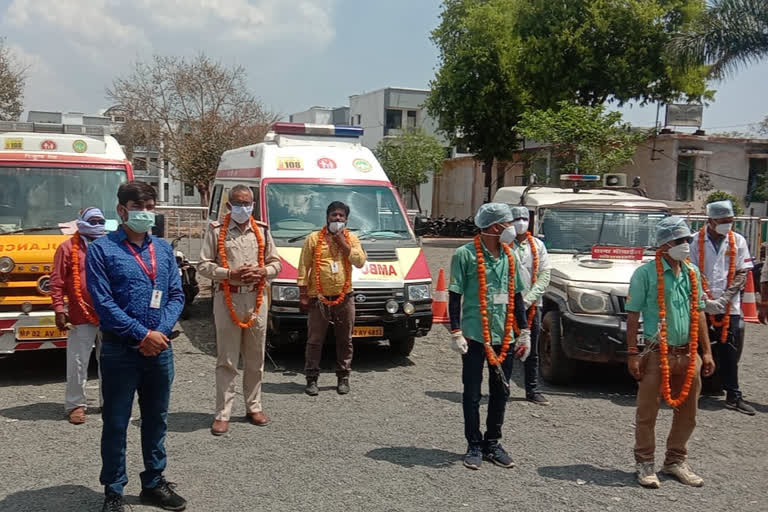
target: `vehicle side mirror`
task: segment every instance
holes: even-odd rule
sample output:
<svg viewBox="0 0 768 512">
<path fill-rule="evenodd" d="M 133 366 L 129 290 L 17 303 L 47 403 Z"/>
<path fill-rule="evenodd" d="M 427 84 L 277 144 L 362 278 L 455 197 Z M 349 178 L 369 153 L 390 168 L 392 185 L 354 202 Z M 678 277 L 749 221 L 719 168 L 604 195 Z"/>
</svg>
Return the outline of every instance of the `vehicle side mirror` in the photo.
<svg viewBox="0 0 768 512">
<path fill-rule="evenodd" d="M 428 218 L 424 216 L 417 215 L 414 220 L 414 231 L 417 236 L 422 236 L 426 233 L 427 229 Z"/>
<path fill-rule="evenodd" d="M 151 231 L 152 234 L 158 237 L 163 238 L 165 237 L 165 218 L 164 214 L 155 214 L 155 223 Z"/>
</svg>

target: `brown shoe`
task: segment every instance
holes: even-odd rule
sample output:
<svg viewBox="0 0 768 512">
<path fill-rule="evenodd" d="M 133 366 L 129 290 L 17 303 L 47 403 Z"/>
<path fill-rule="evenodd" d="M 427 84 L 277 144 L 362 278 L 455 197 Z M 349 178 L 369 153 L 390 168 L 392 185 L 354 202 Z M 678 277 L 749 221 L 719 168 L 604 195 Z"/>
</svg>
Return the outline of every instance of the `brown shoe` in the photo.
<svg viewBox="0 0 768 512">
<path fill-rule="evenodd" d="M 77 407 L 69 412 L 68 419 L 71 424 L 79 425 L 85 423 L 86 419 L 85 410 L 83 407 Z"/>
<path fill-rule="evenodd" d="M 215 436 L 221 436 L 227 433 L 229 425 L 229 421 L 215 419 L 211 427 L 211 433 Z"/>
<path fill-rule="evenodd" d="M 257 412 L 247 413 L 246 419 L 252 424 L 258 426 L 264 426 L 268 425 L 270 421 L 266 414 L 262 411 Z"/>
</svg>

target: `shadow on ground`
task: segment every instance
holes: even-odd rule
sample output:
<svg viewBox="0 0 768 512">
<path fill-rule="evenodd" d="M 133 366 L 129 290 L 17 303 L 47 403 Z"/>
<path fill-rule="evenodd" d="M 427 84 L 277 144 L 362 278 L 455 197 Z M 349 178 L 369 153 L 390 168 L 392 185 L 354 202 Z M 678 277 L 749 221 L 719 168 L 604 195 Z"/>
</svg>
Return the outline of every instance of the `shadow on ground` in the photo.
<svg viewBox="0 0 768 512">
<path fill-rule="evenodd" d="M 40 403 L 34 403 L 2 409 L 0 409 L 0 416 L 11 419 L 22 421 L 60 420 L 65 418 L 63 402 L 42 402 Z"/>
<path fill-rule="evenodd" d="M 615 469 L 603 468 L 588 464 L 577 464 L 575 465 L 553 466 L 546 466 L 538 468 L 538 472 L 541 477 L 565 481 L 575 482 L 579 479 L 587 483 L 584 485 L 595 485 L 607 487 L 634 487 L 635 483 L 635 474 L 631 472 L 627 472 Z"/>
<path fill-rule="evenodd" d="M 89 488 L 78 485 L 62 485 L 40 489 L 20 491 L 9 495 L 4 499 L 0 501 L 0 509 L 4 512 L 28 512 L 32 511 L 79 512 L 86 510 L 100 510 L 104 495 Z"/>
<path fill-rule="evenodd" d="M 389 462 L 407 468 L 412 468 L 418 466 L 434 468 L 445 468 L 453 465 L 463 457 L 459 454 L 439 449 L 429 449 L 414 447 L 387 447 L 385 448 L 377 448 L 366 453 L 366 456 L 374 460 Z"/>
</svg>

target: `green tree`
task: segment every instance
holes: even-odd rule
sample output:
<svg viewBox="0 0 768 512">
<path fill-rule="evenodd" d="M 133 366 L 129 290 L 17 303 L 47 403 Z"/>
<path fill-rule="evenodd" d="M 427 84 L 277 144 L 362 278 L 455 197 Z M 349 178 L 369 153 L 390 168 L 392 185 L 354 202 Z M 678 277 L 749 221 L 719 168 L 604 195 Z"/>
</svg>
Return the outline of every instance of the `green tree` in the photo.
<svg viewBox="0 0 768 512">
<path fill-rule="evenodd" d="M 730 200 L 733 205 L 735 215 L 738 216 L 742 215 L 743 209 L 741 205 L 741 201 L 735 196 L 729 193 L 724 191 L 718 190 L 708 195 L 706 199 L 706 204 L 713 202 L 718 201 Z"/>
<path fill-rule="evenodd" d="M 13 121 L 18 120 L 23 110 L 23 106 L 24 88 L 26 80 L 26 74 L 27 68 L 17 61 L 11 50 L 6 44 L 4 38 L 0 38 L 0 120 L 8 120 Z"/>
<path fill-rule="evenodd" d="M 736 73 L 739 69 L 768 57 L 768 2 L 764 0 L 712 0 L 704 11 L 698 16 L 679 34 L 671 41 L 670 48 L 671 52 L 681 63 L 696 66 L 709 65 L 709 75 L 715 78 L 723 78 Z"/>
<path fill-rule="evenodd" d="M 421 207 L 417 191 L 419 185 L 427 182 L 430 175 L 438 175 L 441 171 L 443 162 L 445 158 L 445 150 L 437 138 L 428 134 L 422 129 L 411 129 L 395 137 L 383 139 L 374 151 L 377 158 L 391 181 L 399 190 L 412 192 L 421 211 Z"/>
<path fill-rule="evenodd" d="M 552 151 L 559 161 L 563 162 L 563 168 L 570 172 L 581 172 L 587 174 L 601 174 L 613 171 L 630 162 L 639 143 L 647 139 L 650 133 L 646 130 L 632 130 L 628 124 L 622 122 L 622 115 L 618 112 L 606 112 L 605 106 L 599 105 L 593 107 L 574 105 L 562 101 L 555 109 L 537 110 L 524 113 L 518 126 L 519 132 L 525 137 L 549 145 L 540 152 Z"/>
</svg>

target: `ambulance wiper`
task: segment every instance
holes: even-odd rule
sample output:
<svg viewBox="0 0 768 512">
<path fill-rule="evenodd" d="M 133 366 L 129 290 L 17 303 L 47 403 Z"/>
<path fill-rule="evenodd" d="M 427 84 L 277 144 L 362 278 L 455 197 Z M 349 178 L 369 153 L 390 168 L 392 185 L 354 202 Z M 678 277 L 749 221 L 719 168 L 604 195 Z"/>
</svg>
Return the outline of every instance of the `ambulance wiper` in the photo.
<svg viewBox="0 0 768 512">
<path fill-rule="evenodd" d="M 24 228 L 3 233 L 1 234 L 15 234 L 20 233 L 40 231 L 51 230 L 61 230 L 61 227 L 57 225 L 58 226 L 38 227 L 34 227 Z"/>
</svg>

